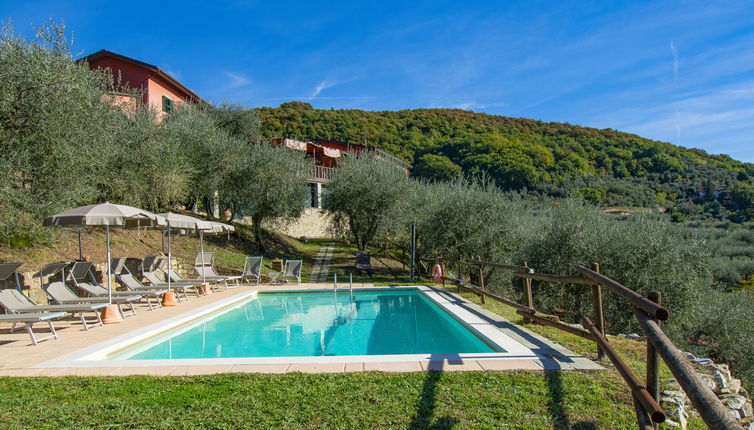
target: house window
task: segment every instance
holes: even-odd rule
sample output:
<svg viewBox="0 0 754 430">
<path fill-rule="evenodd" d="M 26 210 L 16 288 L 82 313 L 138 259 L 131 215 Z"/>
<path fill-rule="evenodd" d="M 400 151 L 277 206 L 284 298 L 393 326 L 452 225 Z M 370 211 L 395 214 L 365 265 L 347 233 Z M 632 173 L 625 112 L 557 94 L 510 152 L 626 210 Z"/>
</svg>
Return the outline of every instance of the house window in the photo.
<svg viewBox="0 0 754 430">
<path fill-rule="evenodd" d="M 174 108 L 173 104 L 173 100 L 168 97 L 163 95 L 162 98 L 162 111 L 165 113 L 172 113 Z"/>
</svg>

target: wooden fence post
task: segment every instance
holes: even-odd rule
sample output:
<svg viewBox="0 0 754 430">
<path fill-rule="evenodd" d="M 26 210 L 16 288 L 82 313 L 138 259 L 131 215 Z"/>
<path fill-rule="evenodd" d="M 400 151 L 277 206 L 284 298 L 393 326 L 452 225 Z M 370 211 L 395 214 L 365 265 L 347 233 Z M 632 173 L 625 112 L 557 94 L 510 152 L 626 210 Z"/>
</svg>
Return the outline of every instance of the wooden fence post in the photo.
<svg viewBox="0 0 754 430">
<path fill-rule="evenodd" d="M 479 267 L 479 286 L 482 292 L 486 291 L 485 290 L 485 283 L 484 278 L 482 261 L 480 257 L 478 257 Z M 486 303 L 484 294 L 482 294 L 481 297 L 481 303 L 484 304 Z"/>
<path fill-rule="evenodd" d="M 605 323 L 603 309 L 603 302 L 602 298 L 601 285 L 592 285 L 593 301 L 593 313 L 595 324 L 599 331 L 604 336 L 605 334 Z M 597 348 L 597 358 L 600 359 L 604 358 L 604 353 L 598 343 Z M 592 270 L 595 272 L 600 273 L 600 267 L 599 263 L 592 263 Z"/>
<path fill-rule="evenodd" d="M 660 374 L 659 365 L 659 355 L 654 346 L 648 339 L 647 342 L 647 366 L 646 383 L 648 392 L 656 401 L 660 401 L 660 382 L 659 378 Z M 653 291 L 647 294 L 647 298 L 660 305 L 662 304 L 661 296 L 660 292 Z M 660 328 L 661 326 L 661 322 L 656 320 L 655 320 Z M 655 424 L 655 430 L 659 427 Z"/>
<path fill-rule="evenodd" d="M 532 282 L 531 278 L 522 278 L 524 289 L 524 295 L 525 305 L 529 308 L 533 309 L 533 299 L 532 286 Z M 524 318 L 524 322 L 528 323 L 533 321 L 525 317 Z M 528 263 L 523 261 L 522 266 L 528 268 Z M 533 269 L 528 269 L 529 273 L 534 273 Z"/>
</svg>

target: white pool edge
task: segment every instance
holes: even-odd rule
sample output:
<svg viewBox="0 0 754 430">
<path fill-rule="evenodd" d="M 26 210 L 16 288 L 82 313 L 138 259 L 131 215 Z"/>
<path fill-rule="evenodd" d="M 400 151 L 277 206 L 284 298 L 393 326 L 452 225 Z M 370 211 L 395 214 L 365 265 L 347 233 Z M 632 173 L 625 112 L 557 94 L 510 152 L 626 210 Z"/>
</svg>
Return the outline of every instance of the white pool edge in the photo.
<svg viewBox="0 0 754 430">
<path fill-rule="evenodd" d="M 389 287 L 359 288 L 359 291 L 370 290 L 389 290 L 404 289 L 417 290 L 470 331 L 488 343 L 506 352 L 443 354 L 417 354 L 275 357 L 244 357 L 201 359 L 112 360 L 105 358 L 113 353 L 203 317 L 218 310 L 256 296 L 257 290 L 244 292 L 180 315 L 161 321 L 114 338 L 34 366 L 34 368 L 85 368 L 108 367 L 129 367 L 140 368 L 162 366 L 205 366 L 259 364 L 315 364 L 338 363 L 363 363 L 429 361 L 482 360 L 504 360 L 531 359 L 535 360 L 539 358 L 533 351 L 510 337 L 486 320 L 472 314 L 457 303 L 457 299 L 449 300 L 447 292 L 426 286 L 399 286 Z M 302 290 L 293 288 L 277 290 L 273 292 L 308 292 L 333 290 Z"/>
</svg>

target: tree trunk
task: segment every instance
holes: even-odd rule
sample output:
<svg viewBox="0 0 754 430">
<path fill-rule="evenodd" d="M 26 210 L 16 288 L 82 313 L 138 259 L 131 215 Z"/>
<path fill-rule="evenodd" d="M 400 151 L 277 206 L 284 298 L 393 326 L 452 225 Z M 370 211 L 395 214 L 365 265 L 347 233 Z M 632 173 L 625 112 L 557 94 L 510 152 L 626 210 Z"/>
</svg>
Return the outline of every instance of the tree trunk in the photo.
<svg viewBox="0 0 754 430">
<path fill-rule="evenodd" d="M 254 238 L 256 243 L 258 247 L 259 251 L 262 255 L 267 256 L 267 251 L 265 247 L 263 242 L 261 222 L 262 221 L 255 218 L 252 219 Z"/>
</svg>

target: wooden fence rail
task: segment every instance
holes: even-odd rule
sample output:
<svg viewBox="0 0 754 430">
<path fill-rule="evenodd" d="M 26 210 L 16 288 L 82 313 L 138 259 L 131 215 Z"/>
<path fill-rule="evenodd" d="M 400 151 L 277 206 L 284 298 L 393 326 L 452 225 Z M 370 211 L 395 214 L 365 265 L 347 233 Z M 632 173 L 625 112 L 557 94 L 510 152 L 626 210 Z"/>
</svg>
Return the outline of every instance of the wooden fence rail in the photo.
<svg viewBox="0 0 754 430">
<path fill-rule="evenodd" d="M 645 297 L 600 273 L 600 266 L 594 262 L 591 269 L 581 266 L 575 268 L 582 276 L 546 274 L 537 273 L 525 263 L 519 266 L 489 262 L 479 259 L 474 261 L 446 260 L 440 258 L 432 261 L 438 261 L 443 267 L 443 284 L 449 282 L 461 289 L 477 294 L 483 301 L 486 296 L 512 307 L 523 317 L 525 322 L 534 322 L 553 327 L 595 342 L 598 358 L 608 357 L 631 390 L 637 417 L 637 424 L 640 429 L 656 429 L 657 424 L 665 421 L 665 415 L 658 403 L 660 390 L 659 377 L 659 358 L 663 360 L 706 424 L 713 430 L 722 429 L 743 430 L 717 397 L 701 379 L 688 361 L 662 330 L 661 322 L 669 318 L 670 311 L 661 305 L 661 295 L 654 292 Z M 647 365 L 646 384 L 641 384 L 611 346 L 605 335 L 605 321 L 602 292 L 603 286 L 628 302 L 647 337 Z M 561 284 L 587 285 L 592 287 L 594 320 L 583 316 L 581 321 L 584 329 L 561 322 L 557 316 L 540 313 L 535 308 L 533 303 L 532 280 Z M 511 276 L 521 279 L 525 305 L 490 292 L 489 279 L 485 280 L 484 267 L 511 271 Z M 463 266 L 478 266 L 478 286 L 464 280 L 445 271 L 444 262 L 457 263 L 460 273 Z"/>
</svg>

